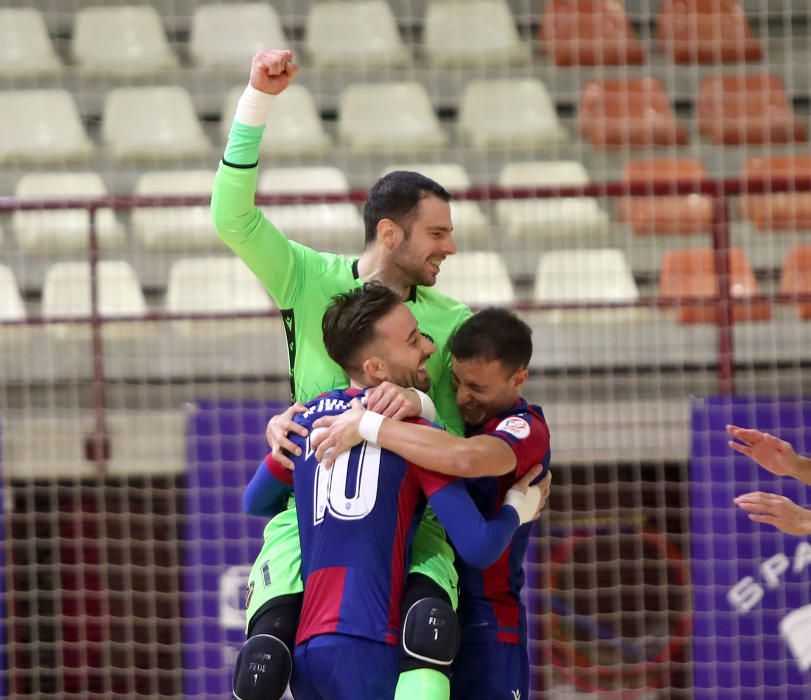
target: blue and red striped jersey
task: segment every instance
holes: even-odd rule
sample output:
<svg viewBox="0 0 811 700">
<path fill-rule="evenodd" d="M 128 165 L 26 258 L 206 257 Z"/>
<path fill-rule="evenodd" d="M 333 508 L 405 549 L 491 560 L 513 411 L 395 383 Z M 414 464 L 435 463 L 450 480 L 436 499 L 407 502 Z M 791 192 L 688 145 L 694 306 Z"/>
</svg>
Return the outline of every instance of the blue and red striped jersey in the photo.
<svg viewBox="0 0 811 700">
<path fill-rule="evenodd" d="M 400 604 L 410 557 L 411 541 L 429 498 L 456 479 L 421 469 L 392 453 L 367 443 L 362 443 L 338 457 L 329 472 L 320 467 L 308 440 L 291 434 L 290 438 L 302 448 L 302 455 L 294 458 L 293 484 L 296 497 L 302 556 L 302 573 L 305 585 L 304 601 L 296 643 L 300 644 L 319 634 L 344 634 L 397 644 L 400 621 Z M 309 429 L 317 418 L 344 412 L 358 391 L 342 390 L 322 395 L 308 404 L 308 410 L 296 419 Z M 267 465 L 276 478 L 289 480 L 290 474 L 275 462 Z"/>
<path fill-rule="evenodd" d="M 523 560 L 528 546 L 531 523 L 527 523 L 517 530 L 510 544 L 495 563 L 484 569 L 477 569 L 457 558 L 460 593 L 459 616 L 466 638 L 475 637 L 518 644 L 526 641 L 526 617 L 520 595 L 524 582 Z M 507 490 L 533 466 L 543 463 L 544 469 L 538 480 L 542 479 L 548 471 L 551 457 L 550 432 L 541 408 L 529 404 L 521 397 L 514 406 L 491 419 L 478 428 L 469 430 L 467 435 L 491 435 L 505 441 L 516 454 L 516 470 L 500 477 L 484 477 L 466 480 L 467 488 L 484 518 L 491 518 L 500 508 Z"/>
</svg>

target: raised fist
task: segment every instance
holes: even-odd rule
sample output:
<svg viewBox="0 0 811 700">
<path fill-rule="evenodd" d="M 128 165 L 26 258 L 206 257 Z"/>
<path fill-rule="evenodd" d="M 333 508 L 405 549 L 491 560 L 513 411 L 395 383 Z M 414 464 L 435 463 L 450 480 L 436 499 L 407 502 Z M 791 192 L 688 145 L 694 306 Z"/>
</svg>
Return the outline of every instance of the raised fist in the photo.
<svg viewBox="0 0 811 700">
<path fill-rule="evenodd" d="M 249 82 L 252 87 L 263 92 L 274 95 L 280 94 L 292 83 L 299 67 L 293 62 L 293 53 L 289 50 L 262 50 L 253 57 Z"/>
</svg>

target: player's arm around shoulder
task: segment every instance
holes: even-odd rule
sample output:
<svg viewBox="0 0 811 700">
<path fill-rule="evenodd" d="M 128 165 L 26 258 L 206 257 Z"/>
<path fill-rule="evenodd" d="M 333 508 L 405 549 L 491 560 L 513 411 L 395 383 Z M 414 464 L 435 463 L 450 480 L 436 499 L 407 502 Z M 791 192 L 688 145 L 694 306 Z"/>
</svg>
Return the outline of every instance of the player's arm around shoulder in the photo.
<svg viewBox="0 0 811 700">
<path fill-rule="evenodd" d="M 245 490 L 243 497 L 243 508 L 246 513 L 268 518 L 272 518 L 285 509 L 286 501 L 293 489 L 292 473 L 268 455 L 260 464 Z"/>
</svg>

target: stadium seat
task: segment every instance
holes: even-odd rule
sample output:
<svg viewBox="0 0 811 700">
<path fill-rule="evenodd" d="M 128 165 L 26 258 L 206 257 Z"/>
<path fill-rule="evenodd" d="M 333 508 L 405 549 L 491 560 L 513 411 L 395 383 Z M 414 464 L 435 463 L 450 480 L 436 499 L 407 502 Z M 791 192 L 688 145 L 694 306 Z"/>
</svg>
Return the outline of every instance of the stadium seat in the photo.
<svg viewBox="0 0 811 700">
<path fill-rule="evenodd" d="M 773 74 L 736 75 L 707 78 L 703 81 L 697 103 L 698 128 L 702 136 L 716 144 L 725 145 L 784 143 L 807 140 L 807 129 L 794 118 L 793 109 L 780 80 Z"/>
<path fill-rule="evenodd" d="M 510 200 L 504 198 L 495 204 L 497 218 L 511 236 L 530 239 L 541 236 L 558 235 L 593 235 L 607 232 L 608 215 L 601 209 L 596 199 L 589 197 L 557 197 L 548 199 L 535 198 Z M 589 177 L 583 165 L 576 161 L 536 162 L 508 163 L 503 167 L 499 176 L 498 185 L 507 188 L 575 186 L 583 186 L 589 184 Z"/>
<path fill-rule="evenodd" d="M 450 0 L 445 2 L 436 2 L 428 5 L 424 22 L 424 51 L 430 63 L 437 67 L 460 66 L 488 67 L 526 64 L 530 57 L 529 47 L 521 42 L 513 17 L 505 0 Z"/>
<path fill-rule="evenodd" d="M 260 154 L 276 157 L 318 156 L 324 153 L 332 144 L 324 129 L 312 95 L 306 87 L 299 85 L 291 85 L 275 99 L 260 146 Z M 244 90 L 244 84 L 231 89 L 224 102 L 221 121 L 221 134 L 224 141 L 227 139 L 239 99 Z"/>
<path fill-rule="evenodd" d="M 215 3 L 196 6 L 192 18 L 189 45 L 190 56 L 194 64 L 205 69 L 216 69 L 237 70 L 246 73 L 252 57 L 261 49 L 288 46 L 278 15 L 274 7 L 266 3 Z"/>
<path fill-rule="evenodd" d="M 114 157 L 119 160 L 139 160 L 172 161 L 179 159 L 207 155 L 209 143 L 198 120 L 190 94 L 183 87 L 167 86 L 163 87 L 138 87 L 113 89 L 106 95 L 102 127 L 102 139 Z"/>
<path fill-rule="evenodd" d="M 17 286 L 13 272 L 6 265 L 0 265 L 0 321 L 12 321 L 21 320 L 26 317 L 25 309 L 23 301 Z"/>
<path fill-rule="evenodd" d="M 791 248 L 786 255 L 782 268 L 780 289 L 780 293 L 784 295 L 811 295 L 811 245 L 799 245 Z M 811 321 L 811 302 L 799 302 L 798 309 L 800 318 Z"/>
<path fill-rule="evenodd" d="M 366 66 L 373 67 L 377 70 L 405 65 L 409 62 L 410 56 L 401 38 L 394 15 L 385 0 L 346 0 L 339 2 L 321 2 L 311 6 L 306 22 L 306 48 L 316 67 L 350 69 Z"/>
<path fill-rule="evenodd" d="M 425 88 L 422 84 L 414 81 L 392 82 L 385 83 L 351 84 L 342 91 L 340 98 L 338 131 L 342 142 L 357 154 L 379 153 L 397 154 L 428 150 L 443 146 L 446 140 Z"/>
<path fill-rule="evenodd" d="M 364 229 L 363 221 L 356 206 L 350 202 L 329 203 L 324 202 L 284 205 L 263 206 L 266 216 L 290 238 L 316 249 L 344 253 L 358 253 L 363 249 Z M 349 185 L 343 172 L 337 168 L 329 166 L 275 168 L 264 170 L 260 176 L 259 192 L 269 194 L 303 194 L 308 193 L 345 194 L 349 193 Z"/>
<path fill-rule="evenodd" d="M 697 63 L 710 64 L 730 62 L 759 61 L 764 53 L 759 39 L 752 34 L 745 12 L 738 0 L 663 0 L 659 8 L 656 26 L 656 37 L 663 51 L 674 61 L 680 64 Z"/>
<path fill-rule="evenodd" d="M 543 303 L 617 302 L 636 302 L 640 296 L 626 256 L 622 251 L 614 249 L 580 249 L 578 250 L 554 251 L 544 253 L 539 260 L 536 274 L 533 297 L 536 302 Z M 549 320 L 556 322 L 583 320 L 607 322 L 626 318 L 632 319 L 637 315 L 635 309 L 612 309 L 576 310 L 556 310 L 549 312 Z"/>
<path fill-rule="evenodd" d="M 687 144 L 688 138 L 686 130 L 676 122 L 673 110 L 660 81 L 655 78 L 615 79 L 589 82 L 582 88 L 578 116 L 581 133 L 595 147 L 620 146 L 641 147 Z"/>
<path fill-rule="evenodd" d="M 0 91 L 0 163 L 51 163 L 85 161 L 93 153 L 93 146 L 85 131 L 72 96 L 68 91 L 60 89 L 44 89 L 19 91 Z"/>
<path fill-rule="evenodd" d="M 719 285 L 716 273 L 714 251 L 708 247 L 669 251 L 665 252 L 659 285 L 659 297 L 666 300 L 697 299 L 707 300 L 707 306 L 679 306 L 676 316 L 679 323 L 712 323 L 716 321 L 716 307 L 710 302 L 719 294 Z M 731 248 L 729 252 L 730 266 L 730 294 L 736 301 L 733 305 L 733 320 L 737 322 L 767 320 L 772 316 L 768 303 L 747 303 L 746 298 L 761 293 L 745 253 L 740 248 Z"/>
<path fill-rule="evenodd" d="M 184 258 L 174 261 L 170 269 L 166 295 L 166 310 L 171 313 L 192 314 L 268 311 L 274 309 L 274 304 L 260 282 L 241 260 L 233 256 L 221 257 Z M 225 335 L 240 331 L 259 331 L 262 324 L 256 319 L 244 319 L 226 323 L 214 320 L 185 320 L 173 322 L 174 327 L 183 334 Z"/>
<path fill-rule="evenodd" d="M 459 112 L 459 127 L 464 138 L 477 150 L 497 149 L 515 151 L 559 145 L 568 141 L 568 135 L 559 122 L 553 101 L 542 82 L 534 79 L 474 79 L 466 85 L 461 101 Z"/>
<path fill-rule="evenodd" d="M 760 231 L 787 230 L 811 230 L 811 192 L 792 191 L 769 194 L 745 194 L 739 198 L 742 214 Z M 788 178 L 811 177 L 811 155 L 798 155 L 796 156 L 776 156 L 751 158 L 747 160 L 741 173 L 742 178 Z"/>
<path fill-rule="evenodd" d="M 82 71 L 94 74 L 117 75 L 139 75 L 172 69 L 177 66 L 177 60 L 170 48 L 157 10 L 153 6 L 131 6 L 114 7 L 87 7 L 79 9 L 76 13 L 71 49 L 73 59 Z"/>
<path fill-rule="evenodd" d="M 557 66 L 642 64 L 645 59 L 645 51 L 635 36 L 634 31 L 621 3 L 614 0 L 552 0 L 545 5 L 538 36 L 541 46 L 546 53 L 552 55 Z"/>
<path fill-rule="evenodd" d="M 220 243 L 212 222 L 209 204 L 189 206 L 155 207 L 138 207 L 133 210 L 131 224 L 134 237 L 146 250 L 181 250 L 185 251 L 218 248 Z M 143 172 L 136 184 L 134 194 L 140 196 L 209 196 L 213 190 L 214 170 L 166 171 Z"/>
<path fill-rule="evenodd" d="M 34 8 L 0 8 L 0 75 L 4 78 L 24 78 L 45 77 L 58 74 L 62 70 L 62 65 L 54 49 L 41 13 Z"/>
<path fill-rule="evenodd" d="M 12 226 L 19 248 L 26 253 L 55 253 L 88 249 L 90 218 L 89 212 L 82 209 L 39 211 L 16 211 L 12 216 Z M 23 176 L 18 182 L 15 191 L 15 196 L 22 199 L 53 199 L 103 197 L 108 194 L 105 184 L 97 173 L 34 173 Z M 104 250 L 120 246 L 124 241 L 124 228 L 110 208 L 96 210 L 96 233 L 98 245 Z"/>
<path fill-rule="evenodd" d="M 642 235 L 657 234 L 688 234 L 711 233 L 713 220 L 713 203 L 711 197 L 699 194 L 639 196 L 621 198 L 618 204 L 618 219 L 631 224 L 634 233 Z M 703 165 L 697 158 L 663 159 L 629 161 L 624 168 L 623 182 L 638 184 L 701 181 L 708 177 Z"/>
<path fill-rule="evenodd" d="M 404 163 L 392 165 L 384 169 L 380 174 L 382 176 L 395 170 L 408 170 L 418 172 L 434 180 L 451 193 L 463 191 L 471 187 L 471 181 L 467 172 L 462 165 L 455 163 Z M 450 203 L 451 213 L 454 229 L 453 233 L 456 240 L 470 242 L 489 233 L 490 229 L 490 222 L 478 202 L 470 200 L 457 200 L 453 198 Z"/>
<path fill-rule="evenodd" d="M 499 254 L 491 251 L 481 251 L 479 252 L 460 252 L 446 258 L 442 264 L 436 285 L 437 290 L 466 304 L 476 306 L 503 305 L 511 304 L 515 298 L 513 287 L 505 262 Z"/>
<path fill-rule="evenodd" d="M 86 262 L 56 262 L 47 269 L 43 285 L 42 302 L 42 312 L 44 317 L 89 317 L 91 313 L 90 264 Z M 123 316 L 143 316 L 146 311 L 145 300 L 135 272 L 128 262 L 119 260 L 105 260 L 98 263 L 97 272 L 98 309 L 100 317 Z M 109 338 L 138 337 L 144 333 L 144 323 L 113 323 L 103 325 L 104 336 Z M 62 339 L 87 337 L 91 331 L 86 324 L 54 324 L 47 327 L 54 336 Z"/>
</svg>

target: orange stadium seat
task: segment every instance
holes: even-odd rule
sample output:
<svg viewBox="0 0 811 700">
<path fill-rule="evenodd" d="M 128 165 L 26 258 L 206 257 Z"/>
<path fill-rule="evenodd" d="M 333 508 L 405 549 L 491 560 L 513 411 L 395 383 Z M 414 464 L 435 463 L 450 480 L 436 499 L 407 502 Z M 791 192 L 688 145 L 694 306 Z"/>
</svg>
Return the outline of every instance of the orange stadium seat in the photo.
<svg viewBox="0 0 811 700">
<path fill-rule="evenodd" d="M 811 294 L 811 245 L 798 245 L 790 249 L 786 255 L 783 265 L 780 290 L 781 294 L 790 295 Z M 799 302 L 799 314 L 802 319 L 811 320 L 811 302 Z"/>
<path fill-rule="evenodd" d="M 746 75 L 729 75 L 708 78 L 703 81 L 697 103 L 698 125 L 701 136 L 715 143 L 727 145 L 781 143 L 807 140 L 807 132 L 804 126 L 795 120 L 792 107 L 780 80 L 773 74 L 750 74 Z"/>
<path fill-rule="evenodd" d="M 811 229 L 811 192 L 783 192 L 771 194 L 744 195 L 740 199 L 741 212 L 759 231 L 780 230 L 798 230 Z M 750 158 L 746 163 L 740 175 L 744 178 L 782 177 L 786 178 L 803 177 L 811 177 L 811 155 L 779 156 Z"/>
<path fill-rule="evenodd" d="M 618 205 L 618 215 L 621 220 L 630 224 L 636 234 L 694 234 L 711 232 L 713 212 L 712 197 L 696 194 L 685 195 L 639 196 L 622 198 Z M 708 177 L 701 162 L 694 158 L 681 159 L 662 159 L 629 161 L 625 166 L 623 176 L 624 182 L 640 184 L 657 182 L 700 181 Z"/>
<path fill-rule="evenodd" d="M 686 130 L 676 122 L 673 110 L 659 79 L 648 77 L 629 79 L 612 79 L 588 82 L 582 89 L 578 116 L 581 132 L 595 147 L 618 146 L 630 146 L 634 147 L 685 144 L 689 141 Z"/>
<path fill-rule="evenodd" d="M 557 66 L 642 64 L 645 59 L 645 51 L 635 35 L 622 4 L 616 0 L 553 0 L 546 5 L 539 31 L 539 41 L 544 51 L 552 56 Z"/>
<path fill-rule="evenodd" d="M 663 0 L 657 17 L 656 36 L 663 50 L 678 64 L 703 63 L 707 64 L 726 62 L 757 61 L 763 57 L 761 41 L 753 35 L 746 16 L 738 0 Z"/>
<path fill-rule="evenodd" d="M 669 251 L 665 253 L 660 279 L 659 294 L 662 299 L 675 300 L 687 299 L 691 300 L 702 299 L 710 300 L 717 296 L 719 289 L 713 250 L 707 247 Z M 760 294 L 760 290 L 744 251 L 737 248 L 730 248 L 730 293 L 737 300 L 733 305 L 733 321 L 744 321 L 767 320 L 772 316 L 768 303 L 747 303 L 745 298 Z M 705 306 L 684 306 L 678 308 L 677 318 L 680 323 L 712 323 L 716 321 L 716 308 L 709 303 Z"/>
</svg>

